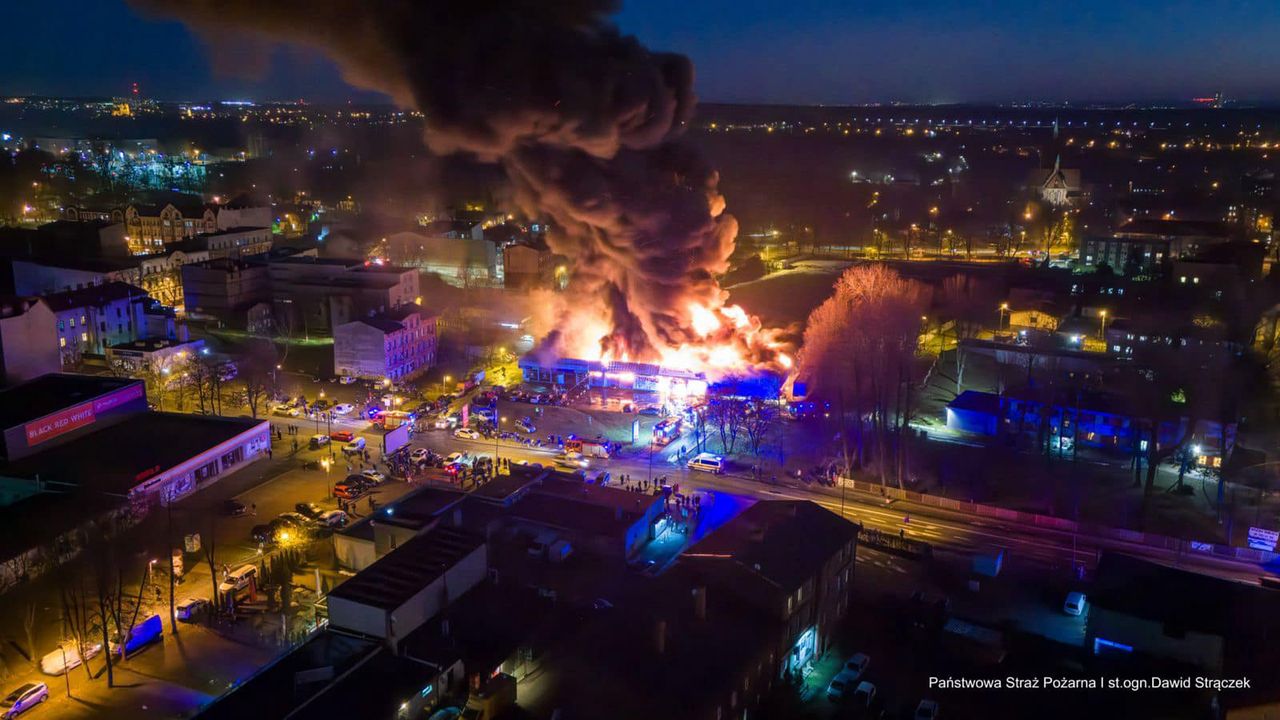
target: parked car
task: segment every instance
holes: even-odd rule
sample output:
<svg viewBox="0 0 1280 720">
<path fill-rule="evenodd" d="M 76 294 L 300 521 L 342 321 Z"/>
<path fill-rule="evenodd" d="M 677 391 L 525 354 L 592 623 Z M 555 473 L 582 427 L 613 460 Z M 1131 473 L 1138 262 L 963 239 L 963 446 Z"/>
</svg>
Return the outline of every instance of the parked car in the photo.
<svg viewBox="0 0 1280 720">
<path fill-rule="evenodd" d="M 343 448 L 343 453 L 349 455 L 361 453 L 365 450 L 366 444 L 365 438 L 357 436 L 351 439 Z"/>
<path fill-rule="evenodd" d="M 321 448 L 322 447 L 330 442 L 330 436 L 323 434 L 317 434 L 310 437 L 309 446 L 313 449 Z"/>
<path fill-rule="evenodd" d="M 373 469 L 367 469 L 362 471 L 361 475 L 370 480 L 375 484 L 380 484 L 386 481 L 387 478 L 385 474 Z"/>
<path fill-rule="evenodd" d="M 517 420 L 515 424 L 517 428 L 526 433 L 533 433 L 537 430 L 530 418 L 525 417 Z"/>
<path fill-rule="evenodd" d="M 52 651 L 43 656 L 40 662 L 40 669 L 44 674 L 57 676 L 81 665 L 85 659 L 90 659 L 101 653 L 102 643 L 91 643 L 86 646 L 83 659 L 74 641 L 62 641 Z"/>
<path fill-rule="evenodd" d="M 348 515 L 344 511 L 335 509 L 323 513 L 317 518 L 317 522 L 329 528 L 338 528 L 345 527 L 348 522 Z"/>
<path fill-rule="evenodd" d="M 445 457 L 444 462 L 445 465 L 460 464 L 464 463 L 467 457 L 468 457 L 466 453 L 458 452 L 454 452 Z"/>
<path fill-rule="evenodd" d="M 354 377 L 350 376 L 341 376 L 339 379 L 339 383 L 344 385 L 353 384 L 358 380 Z"/>
<path fill-rule="evenodd" d="M 47 685 L 43 682 L 25 683 L 3 699 L 0 703 L 0 708 L 3 708 L 3 718 L 7 719 L 16 717 L 49 699 L 49 693 Z"/>
<path fill-rule="evenodd" d="M 661 408 L 654 406 L 649 406 L 639 410 L 638 414 L 646 416 L 652 416 L 656 417 L 662 415 Z"/>
<path fill-rule="evenodd" d="M 926 699 L 922 699 L 917 706 L 913 716 L 913 720 L 937 720 L 939 713 L 939 704 L 935 701 Z"/>
<path fill-rule="evenodd" d="M 430 451 L 426 448 L 419 447 L 414 449 L 410 452 L 410 459 L 416 462 L 426 462 L 430 457 Z"/>
<path fill-rule="evenodd" d="M 324 511 L 320 506 L 312 502 L 300 502 L 295 505 L 295 511 L 311 520 L 316 520 Z"/>
<path fill-rule="evenodd" d="M 354 411 L 354 405 L 350 403 L 339 403 L 332 408 L 332 413 L 337 416 L 344 416 L 348 415 Z"/>
<path fill-rule="evenodd" d="M 700 453 L 686 463 L 689 469 L 719 474 L 724 473 L 725 463 L 724 459 L 720 456 L 709 453 Z"/>
<path fill-rule="evenodd" d="M 178 620 L 189 623 L 193 622 L 208 610 L 210 604 L 206 598 L 187 597 L 175 605 L 175 613 Z"/>
<path fill-rule="evenodd" d="M 300 529 L 305 529 L 311 527 L 312 519 L 298 512 L 286 512 L 280 514 L 277 518 L 278 521 L 284 522 Z"/>
<path fill-rule="evenodd" d="M 1078 592 L 1070 592 L 1066 597 L 1063 607 L 1063 611 L 1068 615 L 1077 616 L 1083 615 L 1087 607 L 1087 600 L 1085 594 Z"/>
<path fill-rule="evenodd" d="M 875 700 L 876 696 L 876 686 L 870 682 L 862 681 L 857 686 L 852 695 L 852 701 L 855 706 L 859 708 L 870 708 Z"/>
<path fill-rule="evenodd" d="M 827 689 L 827 695 L 828 699 L 834 702 L 839 702 L 846 698 L 850 690 L 850 688 L 856 680 L 849 671 L 840 671 L 830 682 Z"/>
<path fill-rule="evenodd" d="M 261 524 L 253 526 L 251 530 L 250 535 L 252 540 L 259 545 L 265 545 L 274 542 L 275 536 L 275 530 L 270 524 Z"/>
<path fill-rule="evenodd" d="M 453 435 L 455 438 L 464 439 L 477 440 L 480 438 L 480 434 L 473 429 L 467 428 L 459 428 L 454 431 Z"/>
<path fill-rule="evenodd" d="M 232 498 L 226 500 L 222 503 L 221 510 L 222 514 L 227 516 L 236 517 L 243 516 L 248 512 L 248 508 L 245 504 L 238 500 Z"/>
<path fill-rule="evenodd" d="M 845 662 L 843 672 L 847 672 L 852 674 L 854 680 L 858 679 L 865 673 L 870 661 L 869 656 L 863 653 L 857 653 Z"/>
<path fill-rule="evenodd" d="M 354 439 L 355 435 L 352 431 L 344 430 L 331 432 L 330 436 L 331 440 L 339 442 L 348 442 Z"/>
<path fill-rule="evenodd" d="M 366 490 L 363 486 L 343 482 L 334 485 L 334 496 L 346 500 L 353 500 L 363 495 Z"/>
<path fill-rule="evenodd" d="M 256 566 L 245 564 L 228 573 L 218 587 L 218 594 L 223 597 L 230 593 L 238 593 L 256 582 L 257 570 Z"/>
<path fill-rule="evenodd" d="M 154 614 L 141 620 L 131 628 L 122 642 L 113 645 L 111 649 L 113 655 L 117 656 L 126 657 L 135 653 L 150 644 L 162 638 L 163 630 L 163 623 L 159 614 Z"/>
</svg>

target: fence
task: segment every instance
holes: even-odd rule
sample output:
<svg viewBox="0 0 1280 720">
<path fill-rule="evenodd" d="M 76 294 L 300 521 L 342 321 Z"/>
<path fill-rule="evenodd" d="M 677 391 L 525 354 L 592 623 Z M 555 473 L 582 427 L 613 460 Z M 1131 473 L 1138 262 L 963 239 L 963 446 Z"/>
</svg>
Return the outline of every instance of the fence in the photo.
<svg viewBox="0 0 1280 720">
<path fill-rule="evenodd" d="M 1180 553 L 1211 556 L 1222 559 L 1262 564 L 1271 563 L 1280 558 L 1280 554 L 1251 548 L 1181 539 L 1167 536 L 1078 522 L 1069 519 L 956 500 L 844 478 L 842 482 L 847 489 L 887 498 L 902 500 L 949 510 L 1092 537 L 1157 548 Z"/>
</svg>

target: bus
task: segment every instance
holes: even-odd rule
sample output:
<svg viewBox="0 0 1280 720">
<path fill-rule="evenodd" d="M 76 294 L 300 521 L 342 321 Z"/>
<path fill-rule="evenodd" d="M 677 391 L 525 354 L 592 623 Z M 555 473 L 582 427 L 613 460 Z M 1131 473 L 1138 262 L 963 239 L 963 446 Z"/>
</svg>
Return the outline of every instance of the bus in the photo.
<svg viewBox="0 0 1280 720">
<path fill-rule="evenodd" d="M 682 420 L 678 417 L 670 417 L 656 423 L 653 429 L 653 444 L 660 446 L 664 446 L 670 443 L 679 437 L 682 425 Z"/>
</svg>

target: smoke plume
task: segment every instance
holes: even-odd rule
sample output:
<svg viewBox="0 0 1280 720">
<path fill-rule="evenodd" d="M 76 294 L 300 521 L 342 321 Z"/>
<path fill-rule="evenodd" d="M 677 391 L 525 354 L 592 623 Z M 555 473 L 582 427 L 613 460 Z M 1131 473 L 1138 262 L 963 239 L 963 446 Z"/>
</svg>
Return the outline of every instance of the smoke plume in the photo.
<svg viewBox="0 0 1280 720">
<path fill-rule="evenodd" d="M 725 295 L 713 276 L 726 270 L 738 228 L 717 188 L 718 176 L 697 151 L 679 139 L 695 105 L 692 64 L 684 56 L 649 51 L 633 37 L 622 35 L 607 20 L 617 7 L 610 0 L 134 0 L 143 8 L 184 19 L 211 38 L 237 29 L 320 49 L 339 63 L 346 81 L 389 94 L 400 104 L 420 110 L 425 117 L 425 142 L 435 153 L 467 153 L 502 165 L 513 184 L 515 200 L 529 217 L 552 221 L 551 248 L 573 262 L 573 279 L 553 342 L 565 353 L 581 352 L 583 343 L 595 343 L 595 353 L 640 360 L 662 360 L 676 350 L 718 342 L 734 344 L 741 358 L 756 359 L 767 351 L 757 322 L 723 312 Z M 699 321 L 698 314 L 708 312 L 719 318 Z"/>
</svg>

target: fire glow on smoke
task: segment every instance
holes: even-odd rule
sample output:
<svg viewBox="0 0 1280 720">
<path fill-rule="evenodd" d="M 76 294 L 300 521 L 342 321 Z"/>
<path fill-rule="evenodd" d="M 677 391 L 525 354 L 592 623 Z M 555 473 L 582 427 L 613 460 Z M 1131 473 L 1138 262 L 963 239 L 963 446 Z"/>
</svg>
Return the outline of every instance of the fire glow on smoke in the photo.
<svg viewBox="0 0 1280 720">
<path fill-rule="evenodd" d="M 727 271 L 738 228 L 718 188 L 719 175 L 697 148 L 682 139 L 695 107 L 692 64 L 682 55 L 652 51 L 611 24 L 617 0 L 487 0 L 483 2 L 358 0 L 132 0 L 136 4 L 185 19 L 215 39 L 211 47 L 227 47 L 227 35 L 248 32 L 267 42 L 287 42 L 320 49 L 339 64 L 348 83 L 389 94 L 398 104 L 421 111 L 426 148 L 437 154 L 461 153 L 504 168 L 514 203 L 526 218 L 549 221 L 551 251 L 568 258 L 574 269 L 569 289 L 559 298 L 540 353 L 588 359 L 646 362 L 720 376 L 758 367 L 785 371 L 791 363 L 778 333 L 731 304 L 714 278 Z"/>
</svg>

